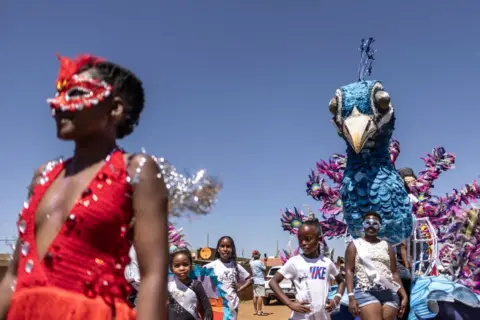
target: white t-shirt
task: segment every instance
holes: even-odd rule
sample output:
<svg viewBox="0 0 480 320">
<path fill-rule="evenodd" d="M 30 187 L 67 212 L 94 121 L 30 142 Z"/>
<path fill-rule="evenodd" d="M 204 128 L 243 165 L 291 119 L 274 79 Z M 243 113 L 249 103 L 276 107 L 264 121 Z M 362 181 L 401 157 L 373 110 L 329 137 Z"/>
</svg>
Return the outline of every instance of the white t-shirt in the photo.
<svg viewBox="0 0 480 320">
<path fill-rule="evenodd" d="M 310 314 L 300 314 L 293 312 L 291 319 L 298 320 L 302 319 L 317 320 L 330 320 L 330 314 L 324 309 L 327 301 L 329 288 L 329 281 L 331 276 L 337 276 L 339 272 L 333 262 L 328 257 L 320 257 L 313 259 L 308 258 L 303 255 L 298 255 L 289 259 L 283 267 L 278 272 L 293 282 L 296 289 L 296 300 L 299 302 L 308 302 L 312 310 Z"/>
<path fill-rule="evenodd" d="M 419 200 L 416 196 L 412 194 L 408 194 L 408 196 L 410 200 L 410 201 L 412 204 L 415 203 L 419 202 Z"/>
<path fill-rule="evenodd" d="M 239 307 L 239 298 L 235 290 L 233 290 L 232 284 L 236 284 L 237 289 L 247 281 L 250 277 L 250 274 L 240 265 L 238 263 L 235 269 L 233 262 L 224 263 L 218 259 L 204 266 L 206 268 L 212 268 L 220 283 L 222 288 L 226 293 L 228 299 L 231 305 L 234 310 Z M 208 297 L 211 298 L 219 298 L 217 297 Z"/>
</svg>

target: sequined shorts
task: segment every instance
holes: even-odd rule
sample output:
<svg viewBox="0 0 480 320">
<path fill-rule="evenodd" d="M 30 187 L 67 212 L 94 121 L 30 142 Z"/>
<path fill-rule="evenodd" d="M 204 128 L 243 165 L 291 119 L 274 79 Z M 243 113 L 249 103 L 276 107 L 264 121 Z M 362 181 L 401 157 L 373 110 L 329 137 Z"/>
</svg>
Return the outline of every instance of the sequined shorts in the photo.
<svg viewBox="0 0 480 320">
<path fill-rule="evenodd" d="M 382 305 L 387 305 L 392 307 L 396 309 L 399 309 L 400 300 L 398 294 L 393 292 L 390 290 L 370 290 L 368 291 L 355 291 L 355 298 L 360 308 L 373 303 L 378 303 Z"/>
</svg>

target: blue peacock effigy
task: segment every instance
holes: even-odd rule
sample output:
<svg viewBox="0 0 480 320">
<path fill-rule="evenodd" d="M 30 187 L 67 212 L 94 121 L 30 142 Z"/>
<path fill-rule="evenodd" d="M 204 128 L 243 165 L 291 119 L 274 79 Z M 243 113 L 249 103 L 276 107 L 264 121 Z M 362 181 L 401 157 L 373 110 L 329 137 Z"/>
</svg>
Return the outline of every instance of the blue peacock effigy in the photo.
<svg viewBox="0 0 480 320">
<path fill-rule="evenodd" d="M 370 74 L 375 51 L 371 47 L 374 39 L 362 40 L 359 80 L 338 89 L 334 97 L 330 100 L 329 109 L 333 116 L 332 120 L 340 136 L 347 142 L 347 161 L 340 192 L 344 211 L 344 218 L 351 236 L 355 238 L 361 237 L 363 231 L 362 222 L 364 214 L 372 211 L 380 214 L 383 221 L 379 236 L 387 240 L 391 243 L 397 243 L 410 236 L 412 229 L 412 209 L 408 194 L 404 187 L 404 183 L 391 162 L 389 148 L 395 123 L 395 115 L 389 94 L 385 91 L 380 81 L 372 80 L 364 80 L 366 73 Z"/>
</svg>

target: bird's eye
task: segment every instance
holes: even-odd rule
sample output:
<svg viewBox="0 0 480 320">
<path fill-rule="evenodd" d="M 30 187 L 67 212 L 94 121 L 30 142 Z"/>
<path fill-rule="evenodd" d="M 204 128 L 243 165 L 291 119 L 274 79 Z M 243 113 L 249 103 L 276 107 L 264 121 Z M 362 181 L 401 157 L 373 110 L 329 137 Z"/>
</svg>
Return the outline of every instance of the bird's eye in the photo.
<svg viewBox="0 0 480 320">
<path fill-rule="evenodd" d="M 389 94 L 385 91 L 381 90 L 375 93 L 375 104 L 377 108 L 380 112 L 385 112 L 389 110 L 390 106 L 390 102 L 391 102 Z"/>
<path fill-rule="evenodd" d="M 329 111 L 333 114 L 331 115 L 336 115 L 338 108 L 338 101 L 336 97 L 334 97 L 330 100 L 329 105 Z"/>
</svg>

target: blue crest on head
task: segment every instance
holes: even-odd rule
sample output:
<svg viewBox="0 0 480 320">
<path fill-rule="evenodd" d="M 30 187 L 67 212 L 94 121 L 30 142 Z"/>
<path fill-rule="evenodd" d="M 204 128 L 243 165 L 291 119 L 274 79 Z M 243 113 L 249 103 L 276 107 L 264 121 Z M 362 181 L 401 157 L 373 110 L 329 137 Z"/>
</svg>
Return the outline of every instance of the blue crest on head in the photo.
<svg viewBox="0 0 480 320">
<path fill-rule="evenodd" d="M 368 115 L 372 115 L 373 113 L 370 102 L 371 91 L 374 84 L 378 82 L 377 80 L 363 80 L 343 86 L 340 89 L 342 93 L 342 118 L 344 119 L 350 115 L 355 105 L 362 114 Z"/>
</svg>

